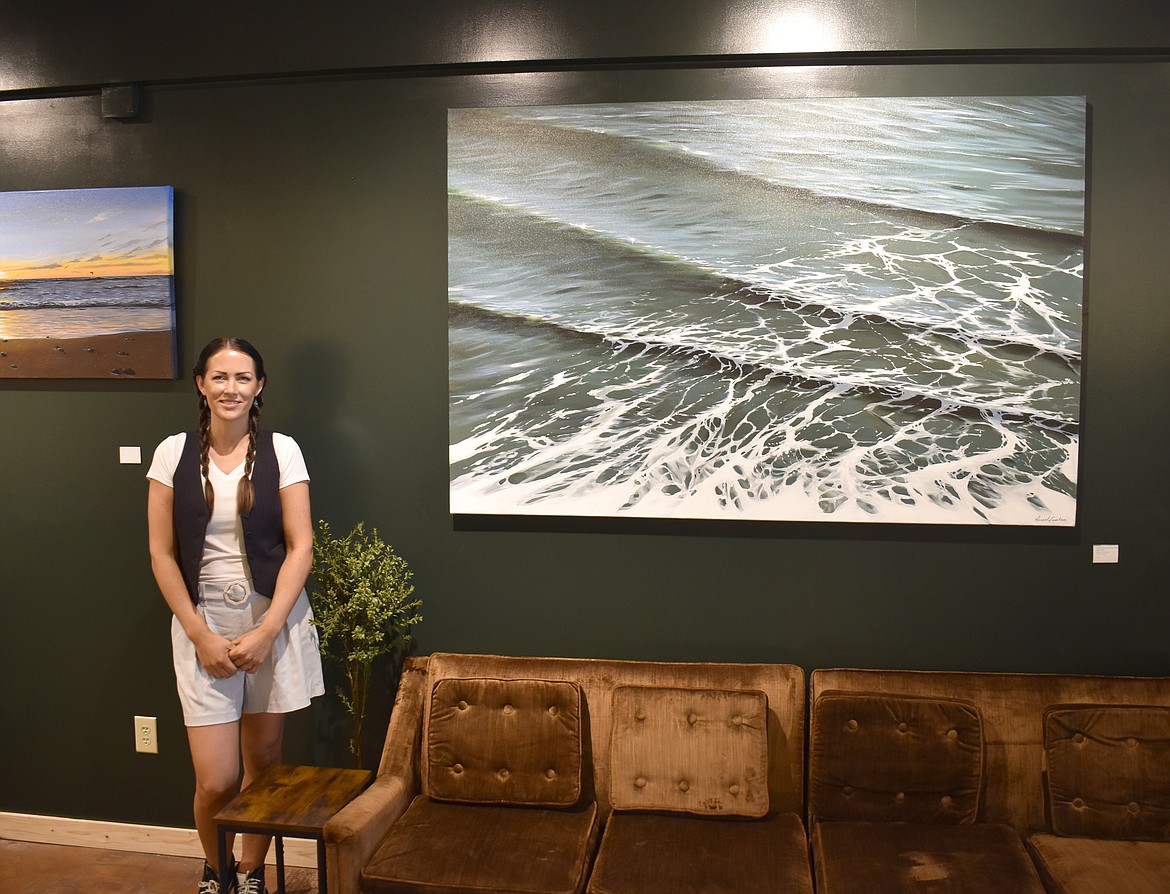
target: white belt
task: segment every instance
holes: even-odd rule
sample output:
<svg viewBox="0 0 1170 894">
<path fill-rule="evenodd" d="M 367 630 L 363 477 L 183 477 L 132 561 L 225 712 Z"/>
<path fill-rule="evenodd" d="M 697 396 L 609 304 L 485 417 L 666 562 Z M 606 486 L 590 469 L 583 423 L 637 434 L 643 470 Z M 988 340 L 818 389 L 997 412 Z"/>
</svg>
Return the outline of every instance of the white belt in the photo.
<svg viewBox="0 0 1170 894">
<path fill-rule="evenodd" d="M 255 591 L 250 581 L 246 579 L 240 579 L 227 584 L 199 582 L 198 587 L 200 601 L 222 601 L 231 605 L 240 605 L 247 601 Z"/>
</svg>

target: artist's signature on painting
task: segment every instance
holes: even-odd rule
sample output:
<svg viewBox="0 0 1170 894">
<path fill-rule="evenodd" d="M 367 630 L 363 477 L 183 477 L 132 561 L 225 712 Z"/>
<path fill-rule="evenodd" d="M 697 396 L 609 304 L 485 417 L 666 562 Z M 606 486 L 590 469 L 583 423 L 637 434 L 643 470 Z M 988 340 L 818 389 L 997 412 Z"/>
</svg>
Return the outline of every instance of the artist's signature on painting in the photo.
<svg viewBox="0 0 1170 894">
<path fill-rule="evenodd" d="M 1066 518 L 1053 516 L 1037 516 L 1035 520 L 1035 524 L 1050 524 L 1048 525 L 1062 524 L 1066 524 Z"/>
</svg>

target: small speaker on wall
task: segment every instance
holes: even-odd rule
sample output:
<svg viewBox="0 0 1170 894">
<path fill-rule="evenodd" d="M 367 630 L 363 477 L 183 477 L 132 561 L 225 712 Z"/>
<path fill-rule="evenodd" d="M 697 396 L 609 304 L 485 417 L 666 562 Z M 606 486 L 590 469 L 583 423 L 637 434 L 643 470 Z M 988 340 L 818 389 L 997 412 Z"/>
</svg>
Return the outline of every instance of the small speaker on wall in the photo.
<svg viewBox="0 0 1170 894">
<path fill-rule="evenodd" d="M 139 103 L 138 87 L 134 85 L 104 86 L 101 91 L 102 117 L 109 119 L 130 119 L 137 116 Z"/>
</svg>

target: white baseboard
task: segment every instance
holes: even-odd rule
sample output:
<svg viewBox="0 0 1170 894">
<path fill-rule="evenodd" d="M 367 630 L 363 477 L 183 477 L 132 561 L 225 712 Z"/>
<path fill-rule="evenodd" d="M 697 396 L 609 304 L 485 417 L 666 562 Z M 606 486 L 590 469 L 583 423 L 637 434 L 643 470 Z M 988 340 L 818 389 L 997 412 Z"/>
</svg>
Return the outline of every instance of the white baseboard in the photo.
<svg viewBox="0 0 1170 894">
<path fill-rule="evenodd" d="M 90 847 L 171 856 L 202 857 L 203 853 L 195 830 L 79 819 L 0 812 L 0 839 L 73 846 Z M 285 862 L 287 866 L 317 868 L 317 846 L 314 840 L 284 838 Z M 269 862 L 275 862 L 274 851 L 269 852 Z"/>
</svg>

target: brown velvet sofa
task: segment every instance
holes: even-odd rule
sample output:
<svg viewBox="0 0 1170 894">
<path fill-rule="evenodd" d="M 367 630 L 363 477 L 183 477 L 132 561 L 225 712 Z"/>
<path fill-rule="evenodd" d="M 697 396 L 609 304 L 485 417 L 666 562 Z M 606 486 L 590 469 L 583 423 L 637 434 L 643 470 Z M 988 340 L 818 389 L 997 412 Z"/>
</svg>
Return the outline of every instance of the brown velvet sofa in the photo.
<svg viewBox="0 0 1170 894">
<path fill-rule="evenodd" d="M 1170 679 L 1140 678 L 829 669 L 811 673 L 808 820 L 818 894 L 901 894 L 905 892 L 964 894 L 1166 894 L 1170 891 Z"/>
<path fill-rule="evenodd" d="M 440 654 L 406 662 L 376 781 L 325 826 L 330 890 L 340 894 L 495 892 L 598 894 L 785 892 L 835 894 L 1170 894 L 1170 678 L 1143 678 L 832 669 L 813 671 L 806 690 L 804 672 L 791 665 L 695 664 Z"/>
<path fill-rule="evenodd" d="M 792 665 L 698 664 L 438 654 L 406 662 L 377 776 L 369 788 L 324 827 L 331 893 L 364 894 L 524 892 L 528 894 L 663 894 L 763 892 L 813 894 L 808 845 L 802 821 L 806 700 L 805 672 Z"/>
</svg>

